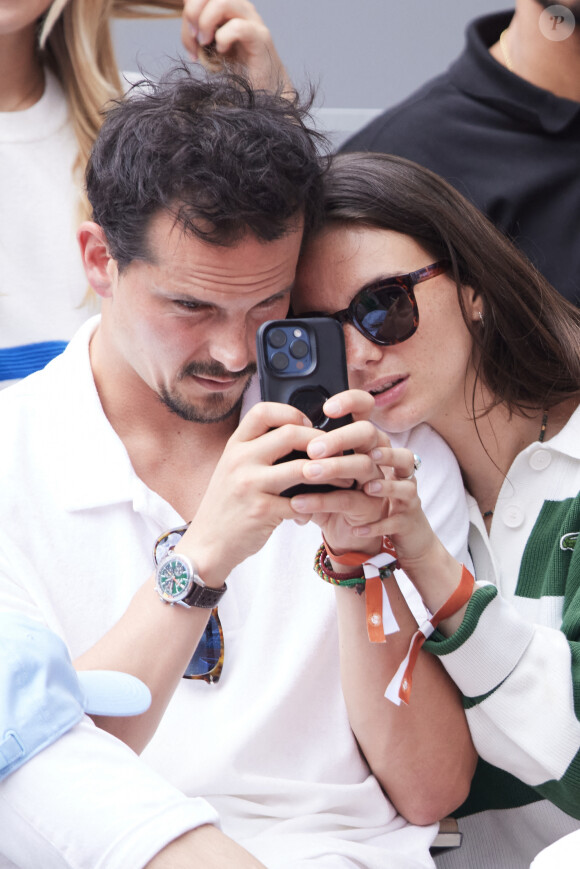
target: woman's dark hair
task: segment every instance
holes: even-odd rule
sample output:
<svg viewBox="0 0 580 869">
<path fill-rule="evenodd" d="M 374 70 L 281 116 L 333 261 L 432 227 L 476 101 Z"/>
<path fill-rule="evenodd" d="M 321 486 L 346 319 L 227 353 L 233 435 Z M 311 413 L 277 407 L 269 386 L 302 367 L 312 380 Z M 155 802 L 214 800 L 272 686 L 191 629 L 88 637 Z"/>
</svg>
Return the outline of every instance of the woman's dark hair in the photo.
<svg viewBox="0 0 580 869">
<path fill-rule="evenodd" d="M 495 396 L 493 404 L 505 403 L 512 411 L 546 409 L 580 392 L 580 310 L 561 296 L 533 266 L 489 220 L 450 185 L 434 173 L 410 161 L 396 156 L 366 153 L 351 153 L 335 157 L 324 179 L 324 200 L 325 222 L 341 222 L 395 231 L 412 237 L 436 260 L 449 259 L 453 277 L 457 284 L 459 302 L 465 322 L 473 337 L 477 374 Z M 461 284 L 471 286 L 482 300 L 484 323 L 472 323 L 464 308 Z"/>
<path fill-rule="evenodd" d="M 174 67 L 157 81 L 144 80 L 136 84 L 125 99 L 118 101 L 107 113 L 89 160 L 86 173 L 86 187 L 94 218 L 105 232 L 111 252 L 122 271 L 133 259 L 150 260 L 146 234 L 152 217 L 164 210 L 171 212 L 184 231 L 211 244 L 232 245 L 248 231 L 267 242 L 285 235 L 294 217 L 304 217 L 305 233 L 321 218 L 321 189 L 324 161 L 318 149 L 324 148 L 325 138 L 307 125 L 310 102 L 302 103 L 299 96 L 256 90 L 241 75 L 227 74 L 212 76 L 195 73 L 185 64 Z"/>
</svg>

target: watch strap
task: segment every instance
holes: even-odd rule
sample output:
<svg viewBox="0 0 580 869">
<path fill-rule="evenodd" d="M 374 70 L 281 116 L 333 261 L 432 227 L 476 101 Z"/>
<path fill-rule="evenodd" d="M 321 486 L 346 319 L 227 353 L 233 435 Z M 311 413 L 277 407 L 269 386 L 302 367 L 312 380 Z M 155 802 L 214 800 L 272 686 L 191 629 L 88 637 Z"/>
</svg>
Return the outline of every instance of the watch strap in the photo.
<svg viewBox="0 0 580 869">
<path fill-rule="evenodd" d="M 191 589 L 188 595 L 183 599 L 182 603 L 189 607 L 193 606 L 195 607 L 212 609 L 217 606 L 227 589 L 226 583 L 221 587 L 216 589 L 200 583 L 200 577 L 196 575 Z"/>
</svg>

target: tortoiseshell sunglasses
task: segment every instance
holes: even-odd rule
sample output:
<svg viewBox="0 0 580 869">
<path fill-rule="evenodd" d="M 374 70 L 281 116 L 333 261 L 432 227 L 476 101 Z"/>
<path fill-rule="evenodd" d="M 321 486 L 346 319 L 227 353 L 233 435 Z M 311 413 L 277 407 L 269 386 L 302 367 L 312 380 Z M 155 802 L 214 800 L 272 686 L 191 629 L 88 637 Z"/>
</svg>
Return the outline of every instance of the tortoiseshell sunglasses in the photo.
<svg viewBox="0 0 580 869">
<path fill-rule="evenodd" d="M 416 332 L 419 322 L 419 314 L 414 291 L 415 285 L 447 271 L 450 265 L 449 261 L 439 261 L 411 273 L 388 278 L 371 283 L 362 288 L 354 297 L 347 308 L 334 313 L 310 312 L 299 315 L 303 317 L 322 316 L 330 316 L 341 324 L 350 323 L 365 337 L 373 343 L 383 346 L 393 345 L 404 342 Z"/>
<path fill-rule="evenodd" d="M 224 635 L 216 606 L 211 612 L 207 625 L 198 645 L 182 677 L 194 680 L 202 680 L 212 684 L 218 682 L 223 668 L 224 658 Z M 166 532 L 159 537 L 155 543 L 153 557 L 156 565 L 175 547 L 189 526 L 187 524 Z"/>
</svg>

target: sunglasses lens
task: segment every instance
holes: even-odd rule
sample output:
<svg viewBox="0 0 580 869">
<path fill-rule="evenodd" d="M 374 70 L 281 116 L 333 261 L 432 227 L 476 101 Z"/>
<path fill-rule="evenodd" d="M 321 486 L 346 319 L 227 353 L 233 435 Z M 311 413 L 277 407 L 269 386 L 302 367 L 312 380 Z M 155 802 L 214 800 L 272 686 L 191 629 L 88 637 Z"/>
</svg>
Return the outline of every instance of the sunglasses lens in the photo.
<svg viewBox="0 0 580 869">
<path fill-rule="evenodd" d="M 221 627 L 216 612 L 212 611 L 210 618 L 199 643 L 184 673 L 185 678 L 197 678 L 206 676 L 216 669 L 223 655 Z M 219 672 L 212 680 L 217 681 L 219 677 Z"/>
<path fill-rule="evenodd" d="M 413 334 L 417 326 L 416 314 L 408 294 L 400 287 L 390 287 L 371 292 L 364 292 L 356 302 L 354 310 L 354 317 L 366 334 L 381 344 L 395 344 L 405 340 Z"/>
</svg>

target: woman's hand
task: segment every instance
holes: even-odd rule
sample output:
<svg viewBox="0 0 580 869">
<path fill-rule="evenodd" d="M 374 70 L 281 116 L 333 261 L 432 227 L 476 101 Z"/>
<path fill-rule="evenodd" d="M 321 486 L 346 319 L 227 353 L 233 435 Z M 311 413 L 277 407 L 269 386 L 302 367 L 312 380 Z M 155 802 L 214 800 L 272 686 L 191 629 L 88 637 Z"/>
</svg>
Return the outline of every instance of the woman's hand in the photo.
<svg viewBox="0 0 580 869">
<path fill-rule="evenodd" d="M 324 483 L 351 475 L 357 482 L 356 489 L 343 489 L 328 493 L 302 495 L 291 499 L 292 508 L 301 516 L 311 518 L 321 526 L 325 539 L 336 554 L 353 551 L 375 555 L 380 549 L 383 536 L 389 536 L 396 549 L 401 568 L 412 573 L 415 567 L 428 566 L 439 543 L 421 507 L 414 470 L 415 456 L 409 449 L 392 448 L 388 436 L 369 422 L 374 406 L 374 400 L 367 392 L 350 390 L 330 399 L 323 408 L 328 417 L 340 417 L 350 412 L 355 422 L 310 440 L 306 451 L 312 460 L 303 470 L 305 479 Z M 340 454 L 348 450 L 355 450 L 355 455 L 349 457 Z"/>
<path fill-rule="evenodd" d="M 198 60 L 212 71 L 220 71 L 225 60 L 235 68 L 239 67 L 248 77 L 254 87 L 275 91 L 280 87 L 284 91 L 292 92 L 292 85 L 272 40 L 271 34 L 253 5 L 247 0 L 185 0 L 182 22 L 182 40 L 192 59 Z"/>
<path fill-rule="evenodd" d="M 328 418 L 339 418 L 350 413 L 354 422 L 328 432 L 320 432 L 308 442 L 307 453 L 311 461 L 303 467 L 304 480 L 313 483 L 328 483 L 339 487 L 335 491 L 300 495 L 291 499 L 291 506 L 297 512 L 296 521 L 301 522 L 312 519 L 319 525 L 330 548 L 337 554 L 354 550 L 373 555 L 380 550 L 383 534 L 366 533 L 365 529 L 384 519 L 388 512 L 388 503 L 385 499 L 371 498 L 363 490 L 363 485 L 375 479 L 382 479 L 382 470 L 370 455 L 372 450 L 381 446 L 389 447 L 388 437 L 368 420 L 374 409 L 374 399 L 368 393 L 358 390 L 350 390 L 328 399 L 323 409 Z M 351 488 L 354 479 L 355 488 Z"/>
<path fill-rule="evenodd" d="M 358 529 L 356 533 L 369 534 L 382 534 L 388 536 L 394 544 L 401 567 L 410 576 L 422 568 L 428 571 L 432 566 L 431 560 L 435 551 L 442 548 L 423 511 L 418 493 L 414 467 L 415 458 L 412 452 L 406 449 L 394 449 L 380 445 L 371 451 L 371 458 L 381 467 L 383 478 L 370 481 L 363 486 L 365 492 L 369 497 L 378 499 L 380 503 L 388 502 L 389 506 L 387 513 L 378 520 Z"/>
</svg>

